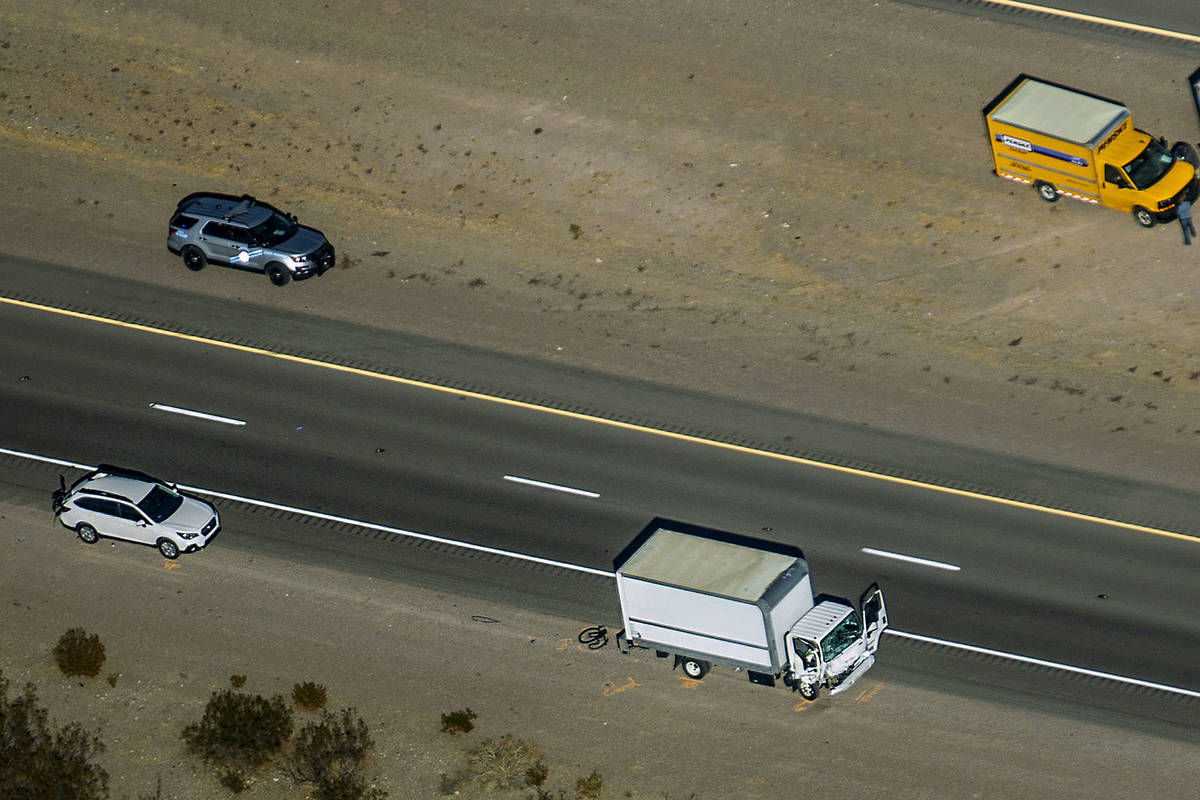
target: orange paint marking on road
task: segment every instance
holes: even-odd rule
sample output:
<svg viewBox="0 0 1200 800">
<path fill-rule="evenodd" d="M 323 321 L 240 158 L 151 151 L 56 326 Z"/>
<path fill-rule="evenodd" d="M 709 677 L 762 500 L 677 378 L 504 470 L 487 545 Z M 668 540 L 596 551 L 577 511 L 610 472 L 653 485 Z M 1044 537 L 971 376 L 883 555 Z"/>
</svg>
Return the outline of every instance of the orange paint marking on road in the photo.
<svg viewBox="0 0 1200 800">
<path fill-rule="evenodd" d="M 570 638 L 562 638 L 556 646 L 555 651 L 562 652 L 569 648 L 574 640 Z"/>
<path fill-rule="evenodd" d="M 873 697 L 886 685 L 882 683 L 877 683 L 871 690 L 864 690 L 857 695 L 856 702 L 862 702 L 870 700 Z"/>
<path fill-rule="evenodd" d="M 793 711 L 798 712 L 802 712 L 814 704 L 810 701 L 805 700 L 798 703 L 793 706 Z"/>
<path fill-rule="evenodd" d="M 606 696 L 611 696 L 628 690 L 640 686 L 632 677 L 627 677 L 625 684 L 617 685 L 610 681 L 605 681 L 603 685 L 603 694 Z"/>
<path fill-rule="evenodd" d="M 680 683 L 681 688 L 686 689 L 693 690 L 697 688 L 701 685 L 701 681 L 689 678 L 685 676 L 677 676 Z"/>
<path fill-rule="evenodd" d="M 182 566 L 176 562 L 166 561 L 164 564 L 164 568 L 169 570 L 174 569 L 178 569 Z"/>
</svg>

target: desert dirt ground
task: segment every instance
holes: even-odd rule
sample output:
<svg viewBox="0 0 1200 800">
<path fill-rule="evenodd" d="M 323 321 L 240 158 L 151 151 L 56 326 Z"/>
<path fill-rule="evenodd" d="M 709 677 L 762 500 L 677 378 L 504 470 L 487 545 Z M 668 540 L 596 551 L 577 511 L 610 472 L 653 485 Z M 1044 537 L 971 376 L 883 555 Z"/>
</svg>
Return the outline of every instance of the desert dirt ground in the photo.
<svg viewBox="0 0 1200 800">
<path fill-rule="evenodd" d="M 1200 139 L 1185 81 L 1195 58 L 1153 47 L 1061 35 L 885 2 L 757 2 L 558 3 L 295 1 L 286 10 L 265 3 L 50 1 L 0 10 L 0 214 L 6 252 L 169 286 L 371 324 L 1186 488 L 1200 488 L 1192 463 L 1200 443 L 1200 304 L 1193 291 L 1200 248 L 1181 248 L 1177 226 L 1141 230 L 1126 215 L 1065 200 L 1051 206 L 991 175 L 979 109 L 1017 73 L 1028 72 L 1126 101 L 1138 126 L 1173 139 Z M 263 277 L 214 268 L 192 275 L 163 248 L 166 219 L 180 196 L 200 189 L 257 194 L 325 231 L 339 248 L 340 268 L 318 279 L 275 290 Z M 13 649 L 61 633 L 56 606 L 39 613 L 5 614 L 7 668 L 45 680 L 44 652 Z M 684 768 L 656 786 L 675 795 L 753 796 L 756 769 L 741 783 L 688 782 Z M 329 665 L 324 679 L 365 707 L 371 682 Z M 284 642 L 248 670 L 290 687 Z M 578 751 L 564 758 L 583 771 L 591 760 L 630 770 L 623 753 Z M 423 698 L 428 715 L 459 705 L 457 681 Z M 139 695 L 123 678 L 121 703 L 174 702 L 162 683 Z M 222 674 L 174 666 L 201 700 Z M 524 730 L 563 743 L 573 732 L 538 716 Z M 85 703 L 78 692 L 60 708 L 99 720 L 109 700 Z M 123 713 L 107 722 L 116 739 L 138 735 L 142 722 Z M 1032 783 L 1044 762 L 1033 749 L 1017 754 Z M 784 772 L 762 778 L 760 796 L 776 796 Z M 538 621 L 538 637 L 565 636 L 561 622 Z M 862 771 L 826 785 L 871 788 Z M 147 630 L 106 633 L 134 648 Z M 202 570 L 219 548 L 167 578 Z M 286 618 L 280 586 L 268 611 Z M 977 796 L 1038 795 L 997 789 Z M 424 720 L 408 733 L 430 739 Z M 953 790 L 908 796 L 970 796 Z"/>
</svg>

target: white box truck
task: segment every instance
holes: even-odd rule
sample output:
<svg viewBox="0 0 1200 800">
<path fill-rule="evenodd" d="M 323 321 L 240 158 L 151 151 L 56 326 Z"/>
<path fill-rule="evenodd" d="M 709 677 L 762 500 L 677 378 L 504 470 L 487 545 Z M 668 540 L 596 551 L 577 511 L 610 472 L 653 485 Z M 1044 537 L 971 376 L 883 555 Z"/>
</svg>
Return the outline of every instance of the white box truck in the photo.
<svg viewBox="0 0 1200 800">
<path fill-rule="evenodd" d="M 747 538 L 726 532 L 659 518 L 652 521 L 620 558 L 616 574 L 623 628 L 617 637 L 618 647 L 627 654 L 637 648 L 653 649 L 660 658 L 672 656 L 688 677 L 701 680 L 715 663 L 745 670 L 753 683 L 773 686 L 777 678 L 809 700 L 815 698 L 823 685 L 836 694 L 848 688 L 870 668 L 888 618 L 881 590 L 873 584 L 862 596 L 859 610 L 831 599 L 815 603 L 807 563 L 797 548 Z"/>
</svg>

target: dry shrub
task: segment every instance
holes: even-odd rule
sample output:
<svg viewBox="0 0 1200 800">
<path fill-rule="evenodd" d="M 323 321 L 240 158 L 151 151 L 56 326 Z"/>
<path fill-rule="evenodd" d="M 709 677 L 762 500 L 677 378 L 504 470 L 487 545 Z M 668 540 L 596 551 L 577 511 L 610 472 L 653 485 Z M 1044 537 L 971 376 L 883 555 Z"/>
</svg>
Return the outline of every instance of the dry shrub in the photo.
<svg viewBox="0 0 1200 800">
<path fill-rule="evenodd" d="M 292 697 L 296 706 L 307 711 L 314 711 L 324 708 L 327 702 L 327 691 L 325 686 L 311 682 L 295 683 L 292 693 Z"/>
<path fill-rule="evenodd" d="M 467 780 L 483 786 L 503 789 L 515 787 L 525 783 L 526 777 L 544 758 L 543 749 L 535 743 L 515 738 L 510 734 L 497 739 L 486 740 L 472 749 L 467 755 Z"/>
<path fill-rule="evenodd" d="M 54 658 L 60 670 L 67 676 L 82 675 L 92 677 L 98 675 L 105 660 L 105 649 L 98 636 L 94 634 L 90 636 L 81 628 L 72 628 L 65 632 L 54 649 Z"/>
<path fill-rule="evenodd" d="M 473 720 L 478 717 L 470 708 L 466 708 L 456 711 L 442 714 L 442 731 L 455 735 L 459 733 L 469 733 L 474 727 Z"/>
</svg>

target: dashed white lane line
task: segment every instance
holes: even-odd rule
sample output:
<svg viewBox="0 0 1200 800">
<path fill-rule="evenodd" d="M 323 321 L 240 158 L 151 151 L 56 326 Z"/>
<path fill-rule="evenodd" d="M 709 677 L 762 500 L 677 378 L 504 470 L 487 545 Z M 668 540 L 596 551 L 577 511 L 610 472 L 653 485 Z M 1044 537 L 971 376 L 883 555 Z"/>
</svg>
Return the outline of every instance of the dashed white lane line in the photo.
<svg viewBox="0 0 1200 800">
<path fill-rule="evenodd" d="M 181 486 L 184 490 L 254 506 L 282 511 L 409 537 L 512 558 L 606 578 L 615 579 L 615 572 L 525 554 L 363 521 L 191 486 Z M 991 656 L 999 658 L 1117 682 L 1200 699 L 1199 691 L 1075 666 L 888 628 L 883 633 L 893 636 Z M 0 447 L 0 454 L 87 471 L 96 468 L 84 464 Z"/>
<path fill-rule="evenodd" d="M 593 498 L 597 498 L 600 496 L 598 492 L 571 487 L 512 475 L 504 475 L 503 479 L 507 481 L 571 494 Z"/>
<path fill-rule="evenodd" d="M 873 548 L 865 547 L 860 550 L 866 554 L 903 561 L 929 567 L 951 571 L 958 571 L 962 568 L 956 565 L 917 557 L 903 554 L 880 550 Z"/>
<path fill-rule="evenodd" d="M 237 426 L 243 426 L 247 423 L 242 420 L 174 406 L 157 403 L 150 403 L 150 407 L 154 409 L 170 413 L 202 419 L 215 422 Z"/>
</svg>

